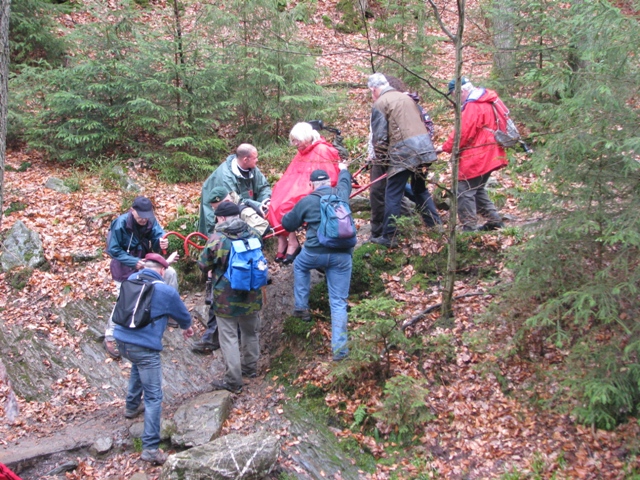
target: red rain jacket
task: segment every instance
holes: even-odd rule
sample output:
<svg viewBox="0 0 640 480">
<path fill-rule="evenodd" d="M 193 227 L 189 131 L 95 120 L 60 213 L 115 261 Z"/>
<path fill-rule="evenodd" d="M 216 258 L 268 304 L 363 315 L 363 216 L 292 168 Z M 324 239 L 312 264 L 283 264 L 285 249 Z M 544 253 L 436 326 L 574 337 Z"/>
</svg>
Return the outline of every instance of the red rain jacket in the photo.
<svg viewBox="0 0 640 480">
<path fill-rule="evenodd" d="M 291 210 L 300 199 L 313 191 L 310 185 L 310 174 L 317 169 L 325 170 L 330 177 L 332 186 L 336 185 L 339 173 L 338 163 L 340 159 L 338 151 L 322 137 L 318 141 L 312 144 L 305 149 L 297 153 L 278 182 L 273 187 L 270 206 L 267 217 L 272 227 L 277 227 L 281 225 L 282 217 Z M 288 231 L 282 234 L 287 235 Z"/>
<path fill-rule="evenodd" d="M 503 113 L 507 110 L 495 91 L 486 89 L 476 100 L 468 100 L 463 107 L 461 121 L 460 159 L 458 180 L 469 180 L 504 167 L 508 164 L 505 150 L 496 141 L 492 132 L 485 127 L 496 130 L 496 117 L 491 104 L 497 100 L 496 109 L 500 118 L 500 125 L 504 127 L 507 121 Z M 442 147 L 443 151 L 451 153 L 453 145 L 455 131 L 453 131 Z M 474 92 L 480 89 L 476 89 L 469 94 L 471 98 Z"/>
</svg>

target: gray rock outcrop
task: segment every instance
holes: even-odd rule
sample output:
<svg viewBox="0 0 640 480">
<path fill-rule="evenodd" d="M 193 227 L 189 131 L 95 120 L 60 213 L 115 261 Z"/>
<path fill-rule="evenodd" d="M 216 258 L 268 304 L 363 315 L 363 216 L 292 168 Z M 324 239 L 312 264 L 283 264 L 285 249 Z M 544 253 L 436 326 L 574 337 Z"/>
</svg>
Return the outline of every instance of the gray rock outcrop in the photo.
<svg viewBox="0 0 640 480">
<path fill-rule="evenodd" d="M 171 419 L 166 419 L 162 418 L 161 421 L 160 436 L 160 440 L 162 441 L 170 439 L 173 434 L 176 430 L 175 422 Z M 144 421 L 140 421 L 133 424 L 129 427 L 129 435 L 133 438 L 141 438 L 144 432 Z M 144 417 L 142 414 L 140 418 Z"/>
<path fill-rule="evenodd" d="M 191 478 L 206 478 L 212 480 L 223 480 L 232 479 L 239 480 L 260 479 L 266 476 L 273 468 L 277 460 L 280 448 L 279 438 L 264 431 L 245 436 L 234 434 L 226 435 L 204 445 L 179 453 L 170 456 L 164 465 L 159 480 L 179 480 Z"/>
<path fill-rule="evenodd" d="M 226 391 L 215 391 L 210 393 L 202 394 L 192 399 L 178 408 L 173 417 L 175 424 L 175 433 L 171 436 L 171 440 L 174 445 L 182 447 L 196 447 L 209 442 L 219 437 L 223 423 L 229 415 L 232 403 L 231 394 Z"/>
<path fill-rule="evenodd" d="M 42 244 L 38 233 L 29 229 L 22 221 L 17 220 L 14 224 L 3 242 L 4 248 L 0 260 L 3 271 L 8 271 L 16 267 L 25 267 L 34 268 L 43 264 L 45 260 Z"/>
<path fill-rule="evenodd" d="M 65 185 L 63 180 L 54 177 L 50 177 L 45 183 L 45 187 L 51 189 L 60 193 L 66 194 L 71 193 L 71 189 Z"/>
<path fill-rule="evenodd" d="M 66 376 L 70 369 L 77 369 L 79 374 L 85 378 L 92 387 L 87 393 L 94 392 L 99 402 L 123 399 L 127 390 L 129 371 L 126 359 L 119 362 L 109 360 L 101 342 L 106 324 L 115 299 L 102 297 L 71 302 L 63 308 L 55 310 L 57 327 L 64 329 L 79 345 L 60 346 L 51 338 L 48 330 L 26 329 L 19 325 L 7 323 L 0 317 L 0 351 L 5 359 L 5 366 L 14 391 L 18 397 L 48 401 L 54 393 L 51 388 L 55 381 Z M 217 373 L 212 365 L 216 356 L 196 356 L 190 350 L 190 341 L 185 341 L 179 330 L 169 328 L 163 338 L 164 349 L 161 354 L 163 367 L 163 393 L 165 402 L 171 402 L 189 395 L 203 393 L 209 389 L 209 376 Z"/>
</svg>

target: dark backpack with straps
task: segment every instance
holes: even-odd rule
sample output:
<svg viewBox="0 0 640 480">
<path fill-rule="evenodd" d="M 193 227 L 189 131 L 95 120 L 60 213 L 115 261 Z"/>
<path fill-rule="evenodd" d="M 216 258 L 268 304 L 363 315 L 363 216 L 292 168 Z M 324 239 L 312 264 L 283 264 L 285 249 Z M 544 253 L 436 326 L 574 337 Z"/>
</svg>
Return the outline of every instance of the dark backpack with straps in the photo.
<svg viewBox="0 0 640 480">
<path fill-rule="evenodd" d="M 355 225 L 350 208 L 349 203 L 345 201 L 337 194 L 337 190 L 332 188 L 330 194 L 323 194 L 316 192 L 313 193 L 320 197 L 320 206 L 321 220 L 317 232 L 317 237 L 320 244 L 326 247 L 340 249 L 345 249 L 354 247 L 357 242 Z"/>
<path fill-rule="evenodd" d="M 123 327 L 131 329 L 139 329 L 144 327 L 151 323 L 154 319 L 151 318 L 151 301 L 154 291 L 155 283 L 165 283 L 153 277 L 141 274 L 138 278 L 122 282 L 119 295 L 112 313 L 112 319 L 114 323 Z"/>
</svg>

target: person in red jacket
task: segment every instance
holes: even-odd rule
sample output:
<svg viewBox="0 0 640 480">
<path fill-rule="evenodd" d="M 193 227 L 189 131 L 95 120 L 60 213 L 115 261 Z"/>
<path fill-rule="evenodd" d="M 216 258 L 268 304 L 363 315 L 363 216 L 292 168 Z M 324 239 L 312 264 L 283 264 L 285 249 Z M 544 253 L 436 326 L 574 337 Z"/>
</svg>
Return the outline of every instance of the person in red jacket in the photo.
<svg viewBox="0 0 640 480">
<path fill-rule="evenodd" d="M 284 215 L 293 209 L 297 202 L 312 191 L 308 180 L 312 172 L 319 169 L 324 170 L 329 174 L 332 186 L 335 186 L 338 180 L 340 155 L 337 149 L 329 143 L 307 122 L 300 122 L 293 127 L 289 136 L 291 144 L 297 148 L 298 152 L 289 165 L 280 179 L 274 186 L 267 218 L 274 229 L 280 226 Z M 278 251 L 275 261 L 279 263 L 290 264 L 301 251 L 295 232 L 288 232 L 284 231 L 277 235 L 278 243 Z"/>
<path fill-rule="evenodd" d="M 496 114 L 500 116 L 500 124 L 505 125 L 507 120 L 503 113 L 507 110 L 495 91 L 474 86 L 466 77 L 461 77 L 461 97 L 462 107 L 460 147 L 460 158 L 458 178 L 458 215 L 463 231 L 494 230 L 504 227 L 501 216 L 487 194 L 485 187 L 492 172 L 504 167 L 508 164 L 505 150 L 497 143 L 491 130 L 496 130 Z M 436 152 L 452 153 L 455 131 L 452 131 L 447 140 Z M 489 220 L 483 226 L 477 227 L 477 213 Z M 449 96 L 454 92 L 456 82 L 452 79 L 449 83 Z"/>
</svg>

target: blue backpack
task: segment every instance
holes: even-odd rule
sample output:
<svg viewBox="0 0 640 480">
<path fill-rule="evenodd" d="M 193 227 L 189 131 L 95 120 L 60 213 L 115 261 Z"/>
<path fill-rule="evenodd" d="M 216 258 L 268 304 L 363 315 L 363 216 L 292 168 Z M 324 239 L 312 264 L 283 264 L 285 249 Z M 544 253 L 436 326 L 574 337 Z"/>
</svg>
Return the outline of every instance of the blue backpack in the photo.
<svg viewBox="0 0 640 480">
<path fill-rule="evenodd" d="M 320 206 L 321 220 L 317 232 L 317 237 L 320 244 L 326 247 L 340 249 L 345 249 L 354 247 L 357 241 L 356 234 L 356 229 L 350 208 L 349 203 L 341 199 L 337 194 L 336 190 L 332 189 L 330 194 L 323 195 L 316 193 L 320 198 Z"/>
<path fill-rule="evenodd" d="M 268 278 L 268 272 L 267 261 L 262 252 L 262 248 L 260 240 L 255 237 L 231 241 L 231 247 L 227 269 L 224 275 L 230 282 L 231 288 L 235 290 L 248 291 L 257 290 L 266 285 Z"/>
</svg>

